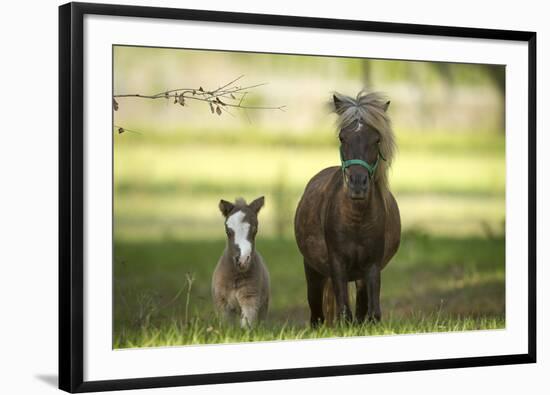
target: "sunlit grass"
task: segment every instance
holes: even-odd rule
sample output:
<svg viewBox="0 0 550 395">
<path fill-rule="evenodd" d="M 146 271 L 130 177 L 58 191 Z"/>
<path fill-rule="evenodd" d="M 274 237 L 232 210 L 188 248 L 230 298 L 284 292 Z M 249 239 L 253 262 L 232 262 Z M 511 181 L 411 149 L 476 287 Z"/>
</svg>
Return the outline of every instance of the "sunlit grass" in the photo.
<svg viewBox="0 0 550 395">
<path fill-rule="evenodd" d="M 237 144 L 206 143 L 198 143 L 173 137 L 173 144 L 169 144 L 161 137 L 148 137 L 142 140 L 140 136 L 125 135 L 116 137 L 115 166 L 115 212 L 117 237 L 160 237 L 170 236 L 179 238 L 216 236 L 219 226 L 218 200 L 243 196 L 249 199 L 262 195 L 266 196 L 266 206 L 262 214 L 262 227 L 268 236 L 280 230 L 280 222 L 287 222 L 286 232 L 292 232 L 293 209 L 296 205 L 308 180 L 322 168 L 338 164 L 337 148 L 333 146 L 305 144 L 277 144 L 273 146 L 245 143 L 240 137 Z M 412 134 L 422 140 L 414 150 L 410 134 L 403 134 L 404 145 L 400 150 L 391 172 L 391 186 L 400 206 L 404 229 L 419 228 L 427 231 L 461 235 L 469 234 L 502 233 L 505 208 L 504 194 L 505 178 L 503 139 L 497 135 L 447 135 L 440 133 Z M 474 144 L 472 149 L 456 149 L 464 146 L 465 142 Z M 281 206 L 280 196 L 284 196 L 286 204 Z"/>
<path fill-rule="evenodd" d="M 142 135 L 127 135 L 115 136 L 117 146 L 154 145 L 163 145 L 170 146 L 196 144 L 234 146 L 267 146 L 300 147 L 304 149 L 317 149 L 321 147 L 335 147 L 338 143 L 335 130 L 335 125 L 329 122 L 326 126 L 313 130 L 289 131 L 278 128 L 266 129 L 266 123 L 261 130 L 254 124 L 242 123 L 238 125 L 238 130 L 213 128 L 212 126 L 191 128 L 173 125 L 162 125 L 161 131 L 158 125 L 134 124 L 128 124 L 127 128 L 142 130 Z M 432 152 L 437 151 L 450 153 L 455 152 L 462 153 L 466 152 L 479 153 L 493 152 L 498 154 L 504 152 L 505 141 L 503 136 L 493 131 L 481 130 L 471 130 L 467 132 L 463 130 L 409 130 L 402 125 L 394 124 L 394 129 L 400 149 L 407 151 L 411 150 Z"/>
<path fill-rule="evenodd" d="M 188 323 L 178 321 L 174 321 L 163 326 L 143 328 L 136 330 L 126 330 L 116 335 L 114 339 L 114 348 L 126 348 L 210 344 L 315 339 L 369 336 L 377 336 L 464 331 L 473 330 L 490 330 L 503 329 L 505 325 L 504 319 L 500 317 L 464 317 L 456 318 L 442 317 L 436 314 L 426 315 L 418 314 L 405 319 L 396 319 L 391 317 L 379 324 L 336 325 L 332 327 L 323 326 L 315 329 L 305 326 L 298 326 L 286 323 L 262 325 L 252 329 L 242 329 L 234 325 L 230 326 L 221 324 L 217 321 L 211 322 L 195 319 Z"/>
<path fill-rule="evenodd" d="M 282 178 L 290 190 L 301 191 L 309 179 L 323 168 L 340 165 L 337 147 L 320 147 L 314 150 L 297 147 L 239 146 L 184 144 L 174 146 L 158 145 L 135 145 L 118 146 L 115 155 L 115 178 L 121 191 L 164 192 L 192 191 L 196 193 L 226 190 L 230 193 L 255 190 L 269 190 L 278 179 Z M 451 153 L 444 151 L 424 152 L 406 151 L 401 148 L 391 172 L 391 183 L 393 191 L 400 192 L 463 193 L 493 195 L 502 195 L 505 187 L 505 154 L 460 152 Z"/>
</svg>

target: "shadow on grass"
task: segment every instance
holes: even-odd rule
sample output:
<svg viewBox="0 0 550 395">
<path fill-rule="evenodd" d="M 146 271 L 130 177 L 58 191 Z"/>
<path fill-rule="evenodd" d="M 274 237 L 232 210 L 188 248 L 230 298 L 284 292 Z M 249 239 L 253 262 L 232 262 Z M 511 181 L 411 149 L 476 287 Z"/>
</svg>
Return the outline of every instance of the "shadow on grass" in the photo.
<svg viewBox="0 0 550 395">
<path fill-rule="evenodd" d="M 490 239 L 473 237 L 464 238 L 434 237 L 416 232 L 403 233 L 403 242 L 397 255 L 384 271 L 382 277 L 382 299 L 384 314 L 398 320 L 419 312 L 427 314 L 441 313 L 448 317 L 504 317 L 505 305 L 504 264 L 504 239 L 500 237 Z M 114 280 L 114 327 L 115 337 L 127 330 L 161 326 L 175 322 L 185 324 L 185 319 L 199 318 L 203 320 L 212 320 L 214 316 L 210 293 L 211 274 L 224 247 L 225 240 L 161 241 L 128 241 L 116 240 L 115 245 Z M 269 322 L 275 324 L 288 323 L 305 326 L 309 315 L 306 297 L 306 287 L 301 256 L 293 239 L 259 239 L 256 246 L 266 260 L 271 275 L 272 293 Z M 195 276 L 190 291 L 186 277 L 190 272 Z"/>
</svg>

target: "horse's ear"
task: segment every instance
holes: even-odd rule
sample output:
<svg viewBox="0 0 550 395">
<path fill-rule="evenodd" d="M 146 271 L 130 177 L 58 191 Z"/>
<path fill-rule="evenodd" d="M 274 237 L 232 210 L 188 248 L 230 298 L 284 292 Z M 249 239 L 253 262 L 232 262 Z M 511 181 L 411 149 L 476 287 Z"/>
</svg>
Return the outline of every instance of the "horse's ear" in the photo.
<svg viewBox="0 0 550 395">
<path fill-rule="evenodd" d="M 224 217 L 227 217 L 234 207 L 234 204 L 230 202 L 226 201 L 222 199 L 219 203 L 219 208 Z"/>
<path fill-rule="evenodd" d="M 335 112 L 338 112 L 342 104 L 342 101 L 334 94 L 333 93 L 333 98 L 334 108 Z"/>
<path fill-rule="evenodd" d="M 388 100 L 384 105 L 383 108 L 384 112 L 387 112 L 388 109 L 391 102 L 391 101 Z"/>
<path fill-rule="evenodd" d="M 249 207 L 257 214 L 264 205 L 265 200 L 264 197 L 265 196 L 263 196 L 256 199 L 250 203 Z"/>
</svg>

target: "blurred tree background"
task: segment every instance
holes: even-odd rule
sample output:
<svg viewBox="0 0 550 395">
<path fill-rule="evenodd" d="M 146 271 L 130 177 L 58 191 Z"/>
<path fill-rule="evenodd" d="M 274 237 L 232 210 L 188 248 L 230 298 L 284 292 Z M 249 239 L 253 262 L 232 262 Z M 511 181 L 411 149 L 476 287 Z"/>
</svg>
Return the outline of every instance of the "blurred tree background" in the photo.
<svg viewBox="0 0 550 395">
<path fill-rule="evenodd" d="M 273 298 L 271 319 L 305 324 L 308 312 L 302 263 L 292 235 L 294 210 L 308 180 L 321 169 L 339 164 L 335 120 L 327 107 L 333 91 L 354 95 L 362 88 L 384 92 L 392 102 L 389 111 L 398 141 L 398 154 L 389 178 L 401 210 L 404 243 L 395 259 L 383 273 L 382 301 L 385 314 L 400 316 L 438 311 L 449 316 L 504 316 L 504 233 L 505 199 L 504 66 L 244 53 L 115 46 L 114 51 L 114 94 L 134 93 L 149 94 L 182 87 L 214 89 L 244 74 L 241 85 L 268 84 L 251 90 L 244 102 L 252 106 L 286 106 L 285 110 L 230 110 L 232 114 L 213 115 L 207 104 L 196 101 L 175 107 L 172 100 L 118 99 L 119 109 L 114 114 L 114 124 L 141 133 L 114 133 L 115 338 L 124 337 L 124 331 L 149 325 L 158 326 L 167 320 L 183 319 L 183 302 L 176 296 L 185 284 L 185 272 L 197 275 L 190 297 L 193 315 L 211 317 L 210 277 L 224 244 L 223 220 L 217 206 L 220 199 L 267 197 L 261 216 L 257 245 L 272 272 Z"/>
</svg>

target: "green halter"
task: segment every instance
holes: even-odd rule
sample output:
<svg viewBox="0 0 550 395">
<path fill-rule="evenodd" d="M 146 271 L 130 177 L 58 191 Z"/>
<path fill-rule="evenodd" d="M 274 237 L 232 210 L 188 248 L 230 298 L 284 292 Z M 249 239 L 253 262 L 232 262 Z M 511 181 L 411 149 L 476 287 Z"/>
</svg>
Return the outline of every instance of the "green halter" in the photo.
<svg viewBox="0 0 550 395">
<path fill-rule="evenodd" d="M 365 168 L 368 172 L 370 177 L 374 177 L 373 176 L 378 166 L 380 159 L 386 161 L 379 148 L 377 158 L 374 164 L 372 165 L 360 159 L 353 159 L 345 160 L 343 155 L 342 146 L 339 147 L 342 171 L 344 179 L 345 181 L 345 170 L 349 167 L 353 165 L 359 165 Z"/>
</svg>

